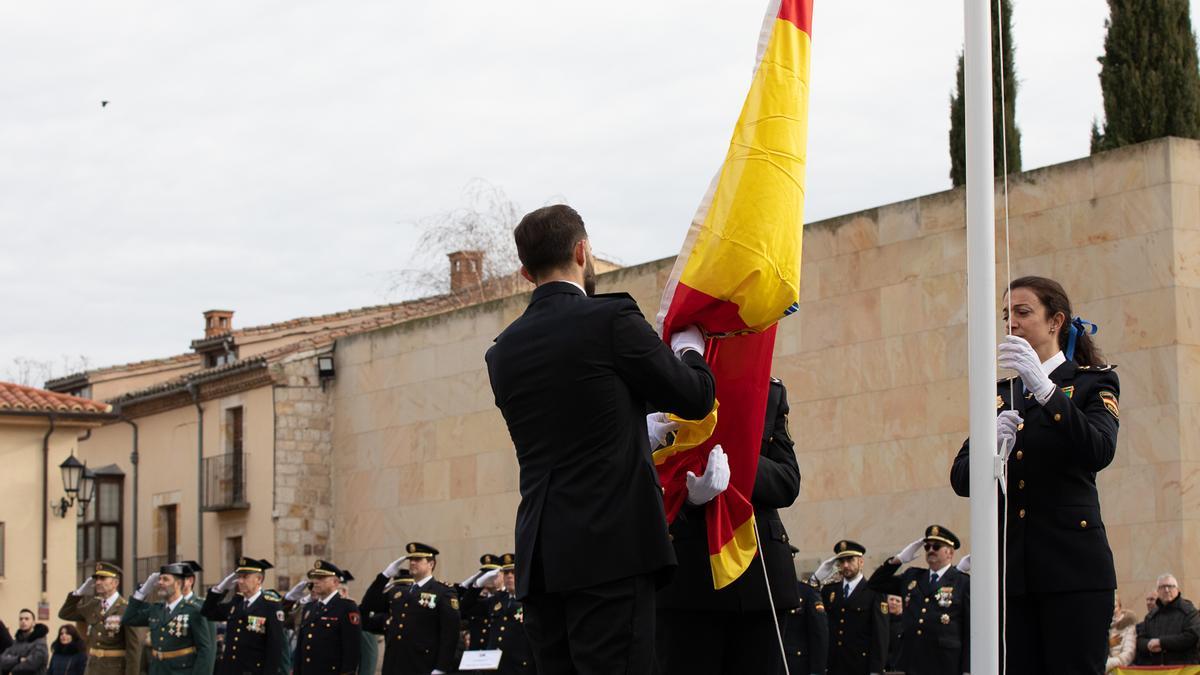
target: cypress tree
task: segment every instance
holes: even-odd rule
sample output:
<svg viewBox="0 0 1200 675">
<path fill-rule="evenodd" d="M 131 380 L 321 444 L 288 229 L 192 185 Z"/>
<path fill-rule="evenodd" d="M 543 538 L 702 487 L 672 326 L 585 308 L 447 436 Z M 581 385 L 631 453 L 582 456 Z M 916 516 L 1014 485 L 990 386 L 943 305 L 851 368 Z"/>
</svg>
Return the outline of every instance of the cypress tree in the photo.
<svg viewBox="0 0 1200 675">
<path fill-rule="evenodd" d="M 1200 72 L 1197 61 L 1197 47 L 1187 0 L 1109 0 L 1110 18 L 1106 20 L 1105 54 L 1098 59 L 1102 65 L 1100 75 L 1105 121 L 1103 128 L 1093 121 L 1091 150 L 1097 152 L 1165 136 L 1200 138 Z"/>
<path fill-rule="evenodd" d="M 994 2 L 990 2 L 992 63 L 994 168 L 996 175 L 1004 174 L 1004 151 L 1007 147 L 1007 169 L 1009 173 L 1021 171 L 1020 132 L 1015 121 L 1015 101 L 1018 85 L 1015 73 L 1011 27 L 1011 0 L 1001 0 L 1001 16 L 997 18 L 997 7 Z M 964 55 L 960 52 L 957 67 L 956 89 L 950 101 L 951 123 L 949 139 L 952 184 L 957 187 L 966 182 L 966 165 L 964 69 Z M 1003 117 L 1001 113 L 1001 71 L 1004 84 Z M 1003 26 L 1003 54 L 1000 48 L 1000 26 Z M 1002 135 L 1006 125 L 1006 140 Z"/>
</svg>

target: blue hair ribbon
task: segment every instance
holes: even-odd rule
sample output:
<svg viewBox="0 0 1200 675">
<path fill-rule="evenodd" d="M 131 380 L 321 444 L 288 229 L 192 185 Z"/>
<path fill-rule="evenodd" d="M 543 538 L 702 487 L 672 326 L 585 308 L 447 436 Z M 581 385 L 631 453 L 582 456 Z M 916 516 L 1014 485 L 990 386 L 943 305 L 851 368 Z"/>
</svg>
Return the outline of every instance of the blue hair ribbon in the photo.
<svg viewBox="0 0 1200 675">
<path fill-rule="evenodd" d="M 1074 355 L 1078 336 L 1082 334 L 1091 335 L 1095 335 L 1098 331 L 1098 325 L 1085 320 L 1080 317 L 1075 317 L 1069 325 L 1068 341 L 1065 356 L 1068 361 L 1074 360 Z"/>
</svg>

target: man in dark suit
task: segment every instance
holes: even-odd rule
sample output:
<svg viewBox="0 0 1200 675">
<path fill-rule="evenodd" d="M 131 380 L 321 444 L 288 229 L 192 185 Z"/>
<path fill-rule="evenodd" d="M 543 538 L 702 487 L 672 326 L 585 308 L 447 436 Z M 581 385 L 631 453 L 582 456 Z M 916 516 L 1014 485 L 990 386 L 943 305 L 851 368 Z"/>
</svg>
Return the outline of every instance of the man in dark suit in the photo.
<svg viewBox="0 0 1200 675">
<path fill-rule="evenodd" d="M 787 422 L 789 408 L 784 384 L 773 377 L 770 383 L 759 456 L 751 498 L 763 560 L 755 560 L 737 580 L 719 591 L 714 589 L 708 549 L 705 504 L 690 496 L 669 529 L 679 565 L 670 584 L 658 593 L 658 657 L 662 675 L 718 673 L 773 673 L 782 669 L 782 658 L 772 606 L 781 618 L 799 606 L 797 580 L 787 534 L 777 510 L 791 506 L 799 494 L 801 478 Z M 769 576 L 764 580 L 763 562 Z"/>
<path fill-rule="evenodd" d="M 821 593 L 827 612 L 830 625 L 830 640 L 828 654 L 828 675 L 865 675 L 883 672 L 888 649 L 889 620 L 885 596 L 870 588 L 862 573 L 863 559 L 866 549 L 859 543 L 849 540 L 841 540 L 834 547 L 836 565 L 841 579 L 825 585 Z"/>
<path fill-rule="evenodd" d="M 273 590 L 262 588 L 265 570 L 273 568 L 268 561 L 242 557 L 236 570 L 214 587 L 204 599 L 201 614 L 212 622 L 226 622 L 224 651 L 215 671 L 217 675 L 279 675 L 286 648 L 283 627 L 282 598 Z M 236 588 L 236 597 L 226 601 L 227 593 Z"/>
<path fill-rule="evenodd" d="M 341 596 L 338 590 L 343 576 L 342 570 L 331 562 L 318 560 L 307 575 L 312 584 L 312 599 L 302 606 L 300 624 L 297 631 L 292 670 L 293 675 L 357 675 L 361 656 L 362 617 L 357 604 L 353 600 Z"/>
<path fill-rule="evenodd" d="M 702 419 L 714 406 L 714 380 L 703 358 L 704 342 L 694 327 L 672 336 L 670 349 L 647 322 L 630 296 L 623 294 L 593 296 L 595 280 L 591 250 L 582 218 L 570 207 L 557 204 L 527 214 L 513 232 L 524 277 L 537 285 L 526 311 L 498 336 L 486 356 L 492 389 L 513 441 L 520 468 L 520 501 L 516 525 L 516 597 L 523 601 L 525 623 L 540 671 L 555 673 L 651 672 L 654 667 L 654 589 L 676 563 L 668 535 L 661 488 L 651 456 L 645 418 L 649 410 L 670 412 L 687 419 Z"/>
<path fill-rule="evenodd" d="M 926 527 L 925 536 L 909 545 L 878 568 L 868 580 L 868 585 L 879 593 L 904 596 L 903 633 L 902 644 L 896 669 L 910 675 L 959 675 L 970 670 L 969 642 L 970 576 L 958 570 L 953 564 L 954 551 L 960 547 L 959 537 L 946 528 L 937 524 Z M 927 567 L 910 567 L 900 574 L 899 567 L 914 560 L 923 547 Z"/>
</svg>

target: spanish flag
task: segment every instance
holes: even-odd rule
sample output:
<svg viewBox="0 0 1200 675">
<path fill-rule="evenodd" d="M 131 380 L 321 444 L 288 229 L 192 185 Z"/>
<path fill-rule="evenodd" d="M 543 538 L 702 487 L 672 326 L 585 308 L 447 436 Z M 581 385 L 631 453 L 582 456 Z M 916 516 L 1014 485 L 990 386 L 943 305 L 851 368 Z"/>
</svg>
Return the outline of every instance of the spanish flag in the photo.
<svg viewBox="0 0 1200 675">
<path fill-rule="evenodd" d="M 812 0 L 772 0 L 761 33 L 755 73 L 724 162 L 701 203 L 669 279 L 658 316 L 664 337 L 690 324 L 698 324 L 709 338 L 706 358 L 715 375 L 718 404 L 704 421 L 682 423 L 673 444 L 654 453 L 669 519 L 673 520 L 686 498 L 686 473 L 702 474 L 709 450 L 719 442 L 730 460 L 730 487 L 706 506 L 709 553 L 715 588 L 722 588 L 738 578 L 753 561 L 757 548 L 753 511 L 750 503 L 763 431 L 776 322 L 796 309 L 799 297 L 810 66 Z"/>
</svg>

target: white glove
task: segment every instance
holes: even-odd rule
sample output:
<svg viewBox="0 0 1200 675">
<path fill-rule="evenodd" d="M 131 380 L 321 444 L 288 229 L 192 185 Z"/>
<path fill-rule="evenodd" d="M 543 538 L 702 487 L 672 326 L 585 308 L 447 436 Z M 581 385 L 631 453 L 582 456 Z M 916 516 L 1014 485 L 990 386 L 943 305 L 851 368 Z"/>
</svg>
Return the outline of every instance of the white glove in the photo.
<svg viewBox="0 0 1200 675">
<path fill-rule="evenodd" d="M 83 596 L 91 593 L 93 589 L 95 581 L 94 578 L 89 576 L 77 590 L 73 592 L 73 596 Z"/>
<path fill-rule="evenodd" d="M 487 583 L 499 576 L 500 570 L 491 570 L 479 576 L 474 582 L 474 587 L 479 588 L 485 587 Z"/>
<path fill-rule="evenodd" d="M 484 570 L 480 570 L 473 574 L 463 581 L 460 585 L 465 588 L 469 588 L 473 586 L 476 580 L 484 574 Z"/>
<path fill-rule="evenodd" d="M 694 505 L 701 505 L 710 501 L 725 490 L 728 486 L 730 475 L 730 471 L 727 458 L 720 444 L 711 448 L 706 469 L 703 475 L 699 477 L 689 470 L 686 476 L 686 484 L 688 493 L 687 501 Z"/>
<path fill-rule="evenodd" d="M 296 602 L 300 600 L 304 595 L 309 580 L 305 579 L 294 585 L 285 595 L 285 599 L 289 601 Z"/>
<path fill-rule="evenodd" d="M 956 567 L 960 572 L 967 573 L 971 570 L 971 554 L 966 554 L 968 555 L 964 556 L 956 566 Z"/>
<path fill-rule="evenodd" d="M 924 544 L 924 539 L 922 538 L 911 543 L 893 557 L 898 559 L 902 564 L 906 564 L 916 559 Z"/>
<path fill-rule="evenodd" d="M 135 599 L 144 600 L 151 591 L 155 588 L 160 577 L 160 573 L 154 571 L 146 580 L 135 594 Z"/>
<path fill-rule="evenodd" d="M 1003 368 L 1015 370 L 1020 376 L 1027 391 L 1032 392 L 1039 404 L 1044 404 L 1054 392 L 1055 385 L 1043 371 L 1041 365 L 1041 359 L 1029 343 L 1023 338 L 1017 336 L 1009 335 L 998 345 L 998 365 Z"/>
<path fill-rule="evenodd" d="M 408 556 L 403 556 L 389 564 L 383 571 L 383 575 L 390 579 L 397 575 L 403 562 L 407 560 Z"/>
<path fill-rule="evenodd" d="M 436 669 L 435 669 L 431 671 L 431 675 L 445 675 L 443 671 Z"/>
<path fill-rule="evenodd" d="M 691 325 L 678 332 L 673 334 L 670 339 L 670 345 L 677 357 L 681 357 L 685 350 L 691 349 L 703 356 L 704 352 L 704 345 L 705 341 L 701 332 L 697 326 Z"/>
<path fill-rule="evenodd" d="M 1023 423 L 1023 419 L 1017 411 L 1005 410 L 1000 413 L 997 418 L 997 453 L 1003 452 L 1001 459 L 1006 461 L 1015 444 L 1015 439 L 1019 426 Z"/>
<path fill-rule="evenodd" d="M 669 420 L 667 414 L 662 412 L 656 412 L 646 416 L 646 422 L 651 450 L 667 445 L 667 436 L 678 429 L 680 423 Z"/>
<path fill-rule="evenodd" d="M 237 577 L 237 572 L 233 572 L 226 577 L 219 583 L 215 586 L 213 590 L 218 593 L 225 593 L 233 587 Z"/>
<path fill-rule="evenodd" d="M 813 574 L 811 578 L 819 582 L 822 582 L 831 575 L 835 567 L 836 557 L 831 557 L 821 563 L 817 570 Z"/>
</svg>

